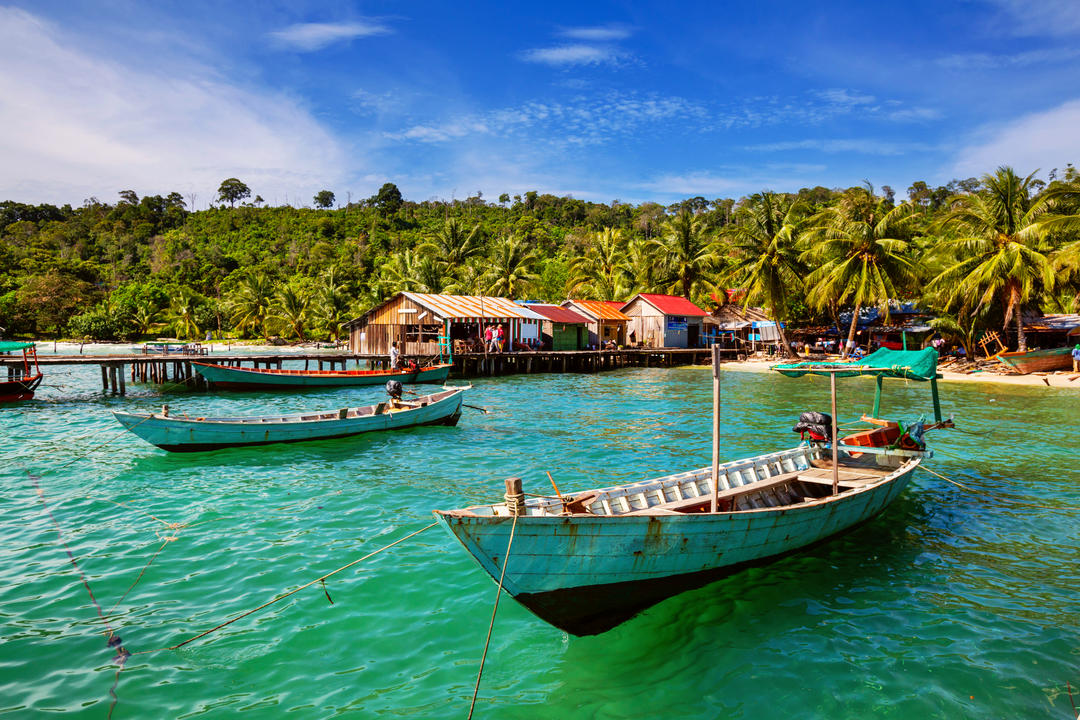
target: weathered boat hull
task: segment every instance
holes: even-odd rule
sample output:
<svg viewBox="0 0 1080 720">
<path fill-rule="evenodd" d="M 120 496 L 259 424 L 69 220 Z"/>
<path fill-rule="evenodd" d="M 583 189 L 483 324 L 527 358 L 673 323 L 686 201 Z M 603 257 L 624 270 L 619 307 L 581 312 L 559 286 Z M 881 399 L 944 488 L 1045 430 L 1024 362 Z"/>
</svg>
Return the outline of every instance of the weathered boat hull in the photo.
<svg viewBox="0 0 1080 720">
<path fill-rule="evenodd" d="M 7 402 L 13 402 L 32 399 L 37 388 L 40 384 L 44 375 L 40 374 L 15 380 L 5 381 L 0 382 L 0 403 Z"/>
<path fill-rule="evenodd" d="M 1072 369 L 1071 346 L 1051 349 L 1020 352 L 1007 352 L 999 353 L 996 357 L 1002 362 L 1025 374 L 1036 372 L 1045 372 Z"/>
<path fill-rule="evenodd" d="M 338 417 L 338 412 L 265 418 L 197 418 L 165 417 L 114 412 L 117 421 L 130 431 L 144 440 L 165 450 L 176 452 L 204 451 L 225 448 L 345 438 L 365 433 L 431 425 L 455 425 L 460 416 L 464 387 L 429 396 L 436 399 L 425 406 L 400 411 L 375 414 L 372 408 L 353 408 L 344 419 Z M 428 398 L 419 398 L 420 403 Z"/>
<path fill-rule="evenodd" d="M 845 532 L 877 515 L 903 491 L 919 461 L 914 459 L 875 484 L 791 506 L 713 513 L 601 516 L 519 516 L 503 586 L 516 600 L 546 622 L 577 636 L 603 633 L 663 599 L 700 586 L 750 565 L 769 561 Z M 439 512 L 435 515 L 492 577 L 498 579 L 513 520 L 511 516 L 486 516 Z"/>
<path fill-rule="evenodd" d="M 211 363 L 192 362 L 193 369 L 216 388 L 229 389 L 262 389 L 267 388 L 280 389 L 320 387 L 359 386 L 381 385 L 392 379 L 406 384 L 442 384 L 447 380 L 451 364 L 442 364 L 410 371 L 303 371 L 230 367 Z"/>
</svg>

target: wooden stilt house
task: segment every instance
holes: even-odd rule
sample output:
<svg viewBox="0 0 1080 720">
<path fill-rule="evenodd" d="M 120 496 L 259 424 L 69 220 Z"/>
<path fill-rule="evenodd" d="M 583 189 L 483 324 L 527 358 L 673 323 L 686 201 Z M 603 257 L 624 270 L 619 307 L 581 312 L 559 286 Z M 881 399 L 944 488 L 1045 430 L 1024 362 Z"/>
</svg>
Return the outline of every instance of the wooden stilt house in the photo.
<svg viewBox="0 0 1080 720">
<path fill-rule="evenodd" d="M 401 292 L 363 315 L 342 325 L 349 331 L 349 351 L 366 354 L 387 354 L 394 340 L 404 355 L 439 355 L 439 336 L 449 337 L 455 352 L 483 351 L 484 329 L 489 326 L 499 326 L 503 328 L 504 351 L 524 347 L 526 340 L 538 337 L 544 317 L 506 298 L 487 296 L 466 296 Z"/>
<path fill-rule="evenodd" d="M 529 303 L 525 306 L 546 318 L 541 326 L 542 340 L 544 349 L 559 351 L 570 350 L 581 350 L 586 347 L 588 339 L 588 329 L 589 319 L 565 307 L 555 305 L 536 303 Z"/>
<path fill-rule="evenodd" d="M 684 297 L 659 294 L 639 293 L 621 307 L 621 311 L 630 318 L 627 331 L 632 343 L 642 343 L 645 347 L 695 348 L 700 346 L 702 319 L 709 314 Z"/>
<path fill-rule="evenodd" d="M 613 341 L 616 345 L 623 346 L 627 344 L 627 337 L 626 326 L 630 318 L 619 310 L 621 303 L 616 302 L 592 300 L 567 300 L 562 303 L 562 307 L 567 308 L 588 319 L 588 347 L 598 348 L 603 344 Z"/>
</svg>

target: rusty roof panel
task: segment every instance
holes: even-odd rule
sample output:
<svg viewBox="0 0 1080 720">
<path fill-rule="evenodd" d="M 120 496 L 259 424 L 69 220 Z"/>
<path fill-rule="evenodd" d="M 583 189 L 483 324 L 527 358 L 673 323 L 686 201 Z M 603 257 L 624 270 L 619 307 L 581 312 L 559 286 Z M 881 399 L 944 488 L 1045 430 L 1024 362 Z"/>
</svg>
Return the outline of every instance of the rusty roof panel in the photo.
<svg viewBox="0 0 1080 720">
<path fill-rule="evenodd" d="M 603 320 L 627 321 L 631 318 L 620 311 L 614 304 L 603 301 L 588 300 L 570 300 L 570 302 L 579 307 L 584 311 L 594 317 Z"/>
</svg>

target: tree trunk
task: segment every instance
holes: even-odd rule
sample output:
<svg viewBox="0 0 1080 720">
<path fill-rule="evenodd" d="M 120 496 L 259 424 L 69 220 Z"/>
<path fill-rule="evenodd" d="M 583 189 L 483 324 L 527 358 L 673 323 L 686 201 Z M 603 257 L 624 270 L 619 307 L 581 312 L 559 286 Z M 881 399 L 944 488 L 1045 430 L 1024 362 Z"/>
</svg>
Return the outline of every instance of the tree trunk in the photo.
<svg viewBox="0 0 1080 720">
<path fill-rule="evenodd" d="M 1023 330 L 1022 323 L 1022 312 L 1018 306 L 1015 313 L 1016 315 L 1016 322 L 1018 337 L 1018 350 L 1024 353 L 1027 349 L 1026 336 Z"/>
<path fill-rule="evenodd" d="M 861 306 L 857 303 L 854 309 L 847 339 L 843 346 L 841 353 L 841 358 L 842 360 L 847 358 L 849 351 L 849 346 L 853 344 L 856 331 L 858 317 Z"/>
<path fill-rule="evenodd" d="M 801 357 L 788 341 L 782 324 L 779 320 L 775 320 L 777 326 L 781 344 L 781 352 L 787 357 L 795 359 L 801 359 Z"/>
</svg>

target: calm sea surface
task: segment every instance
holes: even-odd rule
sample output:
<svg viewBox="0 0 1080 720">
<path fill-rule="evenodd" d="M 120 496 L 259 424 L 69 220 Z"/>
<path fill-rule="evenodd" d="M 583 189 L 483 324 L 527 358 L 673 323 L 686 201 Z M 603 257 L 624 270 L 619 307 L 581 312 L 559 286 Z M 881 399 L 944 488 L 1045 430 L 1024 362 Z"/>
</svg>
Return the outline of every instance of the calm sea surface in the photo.
<svg viewBox="0 0 1080 720">
<path fill-rule="evenodd" d="M 521 474 L 529 492 L 551 492 L 544 470 L 550 470 L 564 492 L 704 466 L 710 461 L 710 374 L 703 369 L 629 370 L 590 376 L 546 375 L 477 381 L 467 402 L 491 409 L 489 415 L 467 410 L 457 428 L 426 428 L 351 439 L 185 455 L 167 454 L 122 431 L 109 411 L 156 408 L 163 402 L 191 415 L 282 413 L 376 402 L 381 388 L 283 394 L 162 392 L 156 385 L 130 385 L 127 398 L 101 396 L 98 368 L 50 368 L 36 400 L 0 410 L 0 716 L 105 718 L 116 681 L 114 718 L 336 717 L 463 718 L 467 712 L 494 598 L 495 585 L 441 528 L 431 530 L 317 585 L 179 650 L 134 654 L 118 676 L 102 621 L 31 481 L 31 472 L 98 602 L 130 652 L 168 647 L 431 523 L 431 510 L 500 499 L 503 477 Z M 501 603 L 477 705 L 477 718 L 1072 718 L 1065 682 L 1080 683 L 1080 392 L 990 385 L 942 385 L 943 407 L 963 430 L 931 433 L 938 455 L 927 466 L 969 487 L 969 492 L 923 471 L 883 516 L 834 541 L 666 601 L 605 635 L 573 639 L 536 619 L 506 596 Z M 828 410 L 828 381 L 725 372 L 722 456 L 730 459 L 795 444 L 791 427 L 804 409 Z M 910 420 L 931 407 L 925 384 L 887 382 L 883 413 Z M 873 381 L 841 380 L 841 421 L 871 408 Z"/>
</svg>

